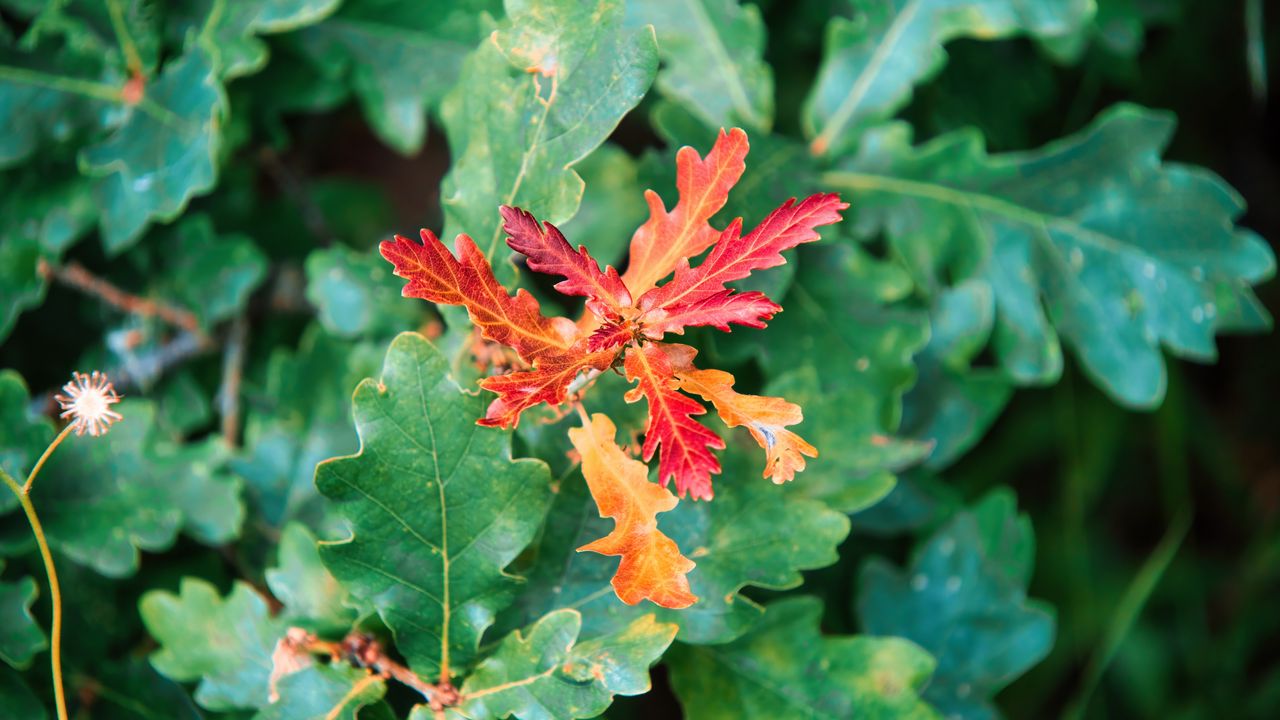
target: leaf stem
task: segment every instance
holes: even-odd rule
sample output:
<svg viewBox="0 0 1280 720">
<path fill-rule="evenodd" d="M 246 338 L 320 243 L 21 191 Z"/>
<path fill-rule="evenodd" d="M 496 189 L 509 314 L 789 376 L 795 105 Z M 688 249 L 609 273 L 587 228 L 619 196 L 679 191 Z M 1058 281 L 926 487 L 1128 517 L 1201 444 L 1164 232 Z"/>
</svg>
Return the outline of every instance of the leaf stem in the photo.
<svg viewBox="0 0 1280 720">
<path fill-rule="evenodd" d="M 0 65 L 0 79 L 88 97 L 108 102 L 124 103 L 122 90 L 106 83 L 78 78 L 63 76 L 12 66 Z"/>
<path fill-rule="evenodd" d="M 50 645 L 52 675 L 58 720 L 68 719 L 61 663 L 62 605 L 60 588 L 51 552 L 40 521 L 26 489 L 31 484 L 40 465 L 36 466 L 24 487 L 20 485 L 4 470 L 0 468 L 0 478 L 16 496 L 27 517 L 44 564 L 49 585 L 52 608 L 52 621 Z M 64 430 L 41 458 L 41 463 L 68 432 Z"/>
<path fill-rule="evenodd" d="M 127 67 L 131 75 L 135 77 L 141 77 L 143 73 L 142 61 L 136 44 L 132 38 L 125 23 L 124 12 L 119 0 L 107 0 L 106 4 L 112 27 L 115 34 Z"/>
<path fill-rule="evenodd" d="M 70 434 L 73 429 L 73 424 L 68 424 L 55 438 L 45 450 L 35 464 L 21 488 L 21 492 L 24 496 L 29 493 L 35 478 L 53 452 L 65 439 Z"/>
</svg>

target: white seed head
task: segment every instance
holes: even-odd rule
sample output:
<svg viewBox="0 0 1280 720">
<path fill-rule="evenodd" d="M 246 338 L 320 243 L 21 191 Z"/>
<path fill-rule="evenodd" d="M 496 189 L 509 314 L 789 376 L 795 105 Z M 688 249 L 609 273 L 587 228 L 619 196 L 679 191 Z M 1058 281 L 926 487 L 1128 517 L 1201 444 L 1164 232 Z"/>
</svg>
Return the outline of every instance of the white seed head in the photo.
<svg viewBox="0 0 1280 720">
<path fill-rule="evenodd" d="M 83 435 L 86 431 L 92 436 L 99 436 L 105 434 L 112 424 L 123 419 L 120 414 L 110 409 L 111 405 L 118 403 L 120 399 L 107 376 L 99 371 L 93 371 L 90 375 L 73 371 L 73 380 L 64 385 L 61 394 L 55 395 L 55 399 L 63 410 L 60 417 L 70 419 L 70 425 L 77 435 Z"/>
</svg>

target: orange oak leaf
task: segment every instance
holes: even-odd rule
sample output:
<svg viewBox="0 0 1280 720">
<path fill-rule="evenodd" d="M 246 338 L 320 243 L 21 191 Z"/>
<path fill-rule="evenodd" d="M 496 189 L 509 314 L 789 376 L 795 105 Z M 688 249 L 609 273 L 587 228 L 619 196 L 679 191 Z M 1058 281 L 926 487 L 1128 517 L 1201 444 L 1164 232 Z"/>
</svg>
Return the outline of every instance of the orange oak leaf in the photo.
<svg viewBox="0 0 1280 720">
<path fill-rule="evenodd" d="M 532 214 L 519 208 L 501 206 L 500 211 L 504 221 L 503 230 L 508 236 L 507 243 L 512 249 L 525 255 L 528 267 L 537 272 L 562 276 L 566 279 L 553 286 L 564 295 L 588 297 L 588 306 L 599 315 L 604 315 L 607 308 L 616 314 L 619 308 L 631 305 L 633 299 L 615 269 L 610 265 L 603 272 L 584 246 L 579 246 L 576 252 L 556 227 L 549 222 L 539 223 Z"/>
<path fill-rule="evenodd" d="M 684 345 L 667 345 L 667 354 L 672 364 L 678 386 L 682 390 L 699 396 L 713 404 L 722 420 L 730 427 L 745 427 L 756 441 L 766 452 L 766 463 L 763 476 L 778 484 L 792 480 L 796 472 L 803 470 L 806 465 L 805 456 L 816 459 L 818 452 L 812 445 L 785 427 L 800 423 L 804 418 L 800 407 L 781 398 L 736 393 L 732 388 L 735 378 L 730 373 L 713 369 L 698 369 L 691 363 L 698 350 Z"/>
<path fill-rule="evenodd" d="M 720 233 L 709 224 L 709 219 L 725 205 L 730 190 L 743 174 L 749 145 L 745 131 L 735 128 L 727 132 L 721 131 L 714 146 L 703 160 L 692 147 L 682 147 L 677 154 L 677 187 L 680 199 L 669 213 L 659 196 L 651 190 L 644 194 L 650 210 L 650 217 L 633 235 L 630 245 L 630 263 L 622 278 L 634 298 L 643 295 L 674 270 L 680 260 L 696 256 L 715 243 Z"/>
<path fill-rule="evenodd" d="M 417 243 L 398 235 L 393 240 L 380 243 L 380 252 L 394 267 L 394 273 L 408 281 L 402 292 L 403 296 L 423 299 L 440 304 L 465 306 L 473 322 L 487 339 L 512 347 L 530 365 L 542 357 L 564 354 L 572 348 L 577 336 L 576 324 L 566 318 L 549 318 L 542 315 L 537 300 L 522 288 L 513 296 L 497 281 L 485 256 L 467 235 L 457 236 L 458 259 L 454 256 L 434 234 L 424 228 L 421 232 L 422 243 Z"/>
<path fill-rule="evenodd" d="M 703 262 L 695 268 L 691 268 L 686 257 L 678 262 L 673 279 L 661 287 L 648 291 L 639 299 L 639 307 L 645 314 L 661 308 L 670 316 L 690 307 L 703 307 L 711 300 L 719 298 L 723 308 L 736 296 L 726 287 L 727 283 L 747 277 L 753 271 L 777 266 L 786 262 L 781 253 L 798 245 L 820 239 L 815 228 L 841 220 L 840 211 L 848 207 L 836 194 L 816 194 L 798 203 L 791 199 L 773 212 L 745 237 L 741 235 L 742 218 L 737 219 L 726 229 Z M 760 326 L 760 321 L 753 318 L 752 303 L 746 303 L 745 324 Z M 731 313 L 723 312 L 727 322 L 737 322 Z"/>
<path fill-rule="evenodd" d="M 623 603 L 633 605 L 647 599 L 662 607 L 679 609 L 692 605 L 698 598 L 692 594 L 687 576 L 696 564 L 682 555 L 676 543 L 657 529 L 657 514 L 673 509 L 679 501 L 670 491 L 648 480 L 646 466 L 623 452 L 615 441 L 616 429 L 614 423 L 604 414 L 596 414 L 587 419 L 584 412 L 584 426 L 568 430 L 571 442 L 581 458 L 582 471 L 601 516 L 615 519 L 615 528 L 606 536 L 577 549 L 622 557 L 611 584 Z"/>
<path fill-rule="evenodd" d="M 722 438 L 696 420 L 693 416 L 704 414 L 705 410 L 700 404 L 677 389 L 672 365 L 661 343 L 649 343 L 642 346 L 628 346 L 623 365 L 628 379 L 639 384 L 625 395 L 627 402 L 637 402 L 642 396 L 648 401 L 649 415 L 643 447 L 643 457 L 647 463 L 661 447 L 658 480 L 663 486 L 674 477 L 678 496 L 684 497 L 686 493 L 697 499 L 713 499 L 710 475 L 720 472 L 720 463 L 711 450 L 725 448 Z"/>
</svg>

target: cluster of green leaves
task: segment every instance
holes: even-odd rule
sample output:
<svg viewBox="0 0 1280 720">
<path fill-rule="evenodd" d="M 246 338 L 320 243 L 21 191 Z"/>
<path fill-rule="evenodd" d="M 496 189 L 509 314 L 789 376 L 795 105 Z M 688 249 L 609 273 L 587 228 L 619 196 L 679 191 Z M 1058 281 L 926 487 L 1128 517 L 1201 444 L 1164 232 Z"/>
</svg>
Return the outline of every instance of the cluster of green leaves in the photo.
<svg viewBox="0 0 1280 720">
<path fill-rule="evenodd" d="M 1078 367 L 1112 404 L 1151 410 L 1178 388 L 1176 358 L 1213 361 L 1218 333 L 1267 329 L 1271 319 L 1251 289 L 1275 272 L 1271 249 L 1241 225 L 1244 200 L 1212 171 L 1162 158 L 1175 130 L 1171 114 L 1122 102 L 1046 136 L 1033 129 L 1046 109 L 1062 105 L 1057 75 L 1074 71 L 1121 89 L 1133 77 L 1147 26 L 1175 16 L 1175 0 L 868 0 L 740 3 L 733 0 L 54 0 L 0 0 L 0 358 L 20 371 L 0 370 L 0 467 L 21 480 L 55 434 L 45 394 L 71 369 L 107 369 L 125 390 L 124 422 L 102 438 L 69 438 L 41 473 L 32 495 L 63 575 L 66 673 L 79 716 L 94 718 L 571 718 L 654 713 L 642 700 L 657 662 L 688 718 L 998 717 L 995 695 L 1051 653 L 1058 621 L 1052 606 L 1028 596 L 1037 551 L 1030 521 L 1010 491 L 966 480 L 964 460 L 1007 439 L 983 439 L 1020 388 L 1051 386 Z M 375 245 L 424 225 L 473 238 L 502 281 L 538 294 L 544 306 L 573 313 L 510 260 L 497 207 L 519 205 L 615 266 L 645 214 L 644 188 L 675 204 L 674 151 L 685 144 L 706 152 L 720 129 L 738 126 L 752 139 L 747 171 L 714 225 L 757 220 L 788 197 L 837 190 L 851 205 L 845 220 L 740 288 L 765 291 L 785 308 L 764 332 L 686 335 L 714 365 L 735 371 L 741 391 L 783 396 L 805 408 L 800 431 L 822 454 L 785 487 L 761 480 L 751 438 L 715 427 L 729 441 L 717 497 L 662 513 L 659 526 L 696 564 L 688 583 L 700 602 L 682 611 L 622 603 L 609 585 L 618 560 L 576 549 L 609 533 L 574 463 L 567 432 L 580 418 L 532 412 L 515 432 L 475 426 L 487 402 L 473 387 L 501 358 L 475 340 L 465 314 L 405 299 Z M 0 708 L 18 718 L 49 717 L 47 585 L 17 501 L 0 494 Z M 328 641 L 373 636 L 429 688 L 412 690 L 353 655 L 285 652 L 290 627 Z M 584 405 L 613 419 L 621 441 L 640 437 L 645 417 L 622 401 L 621 378 L 605 373 Z M 121 291 L 66 279 L 75 261 Z M 1100 475 L 1105 461 L 1072 466 Z"/>
</svg>

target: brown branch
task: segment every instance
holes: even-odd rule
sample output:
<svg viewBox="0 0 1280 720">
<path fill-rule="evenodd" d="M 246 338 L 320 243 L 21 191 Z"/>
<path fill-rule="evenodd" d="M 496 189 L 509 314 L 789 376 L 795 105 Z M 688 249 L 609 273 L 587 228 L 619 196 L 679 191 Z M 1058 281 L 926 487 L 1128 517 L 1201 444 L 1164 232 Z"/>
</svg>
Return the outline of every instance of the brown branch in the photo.
<svg viewBox="0 0 1280 720">
<path fill-rule="evenodd" d="M 458 704 L 461 698 L 457 689 L 446 680 L 435 684 L 426 681 L 406 666 L 388 656 L 380 642 L 372 636 L 356 631 L 350 633 L 339 642 L 326 641 L 301 628 L 290 628 L 286 636 L 277 645 L 277 668 L 273 673 L 273 681 L 293 668 L 301 669 L 306 664 L 297 657 L 306 654 L 317 654 L 328 655 L 335 660 L 344 660 L 354 666 L 365 668 L 382 677 L 393 679 L 421 693 L 434 713 L 439 715 L 447 708 Z"/>
<path fill-rule="evenodd" d="M 157 317 L 174 327 L 199 335 L 204 334 L 195 315 L 188 310 L 161 301 L 145 298 L 125 291 L 105 280 L 94 275 L 74 260 L 61 267 L 40 259 L 37 271 L 46 279 L 55 280 L 101 300 L 128 313 L 150 317 Z"/>
</svg>

